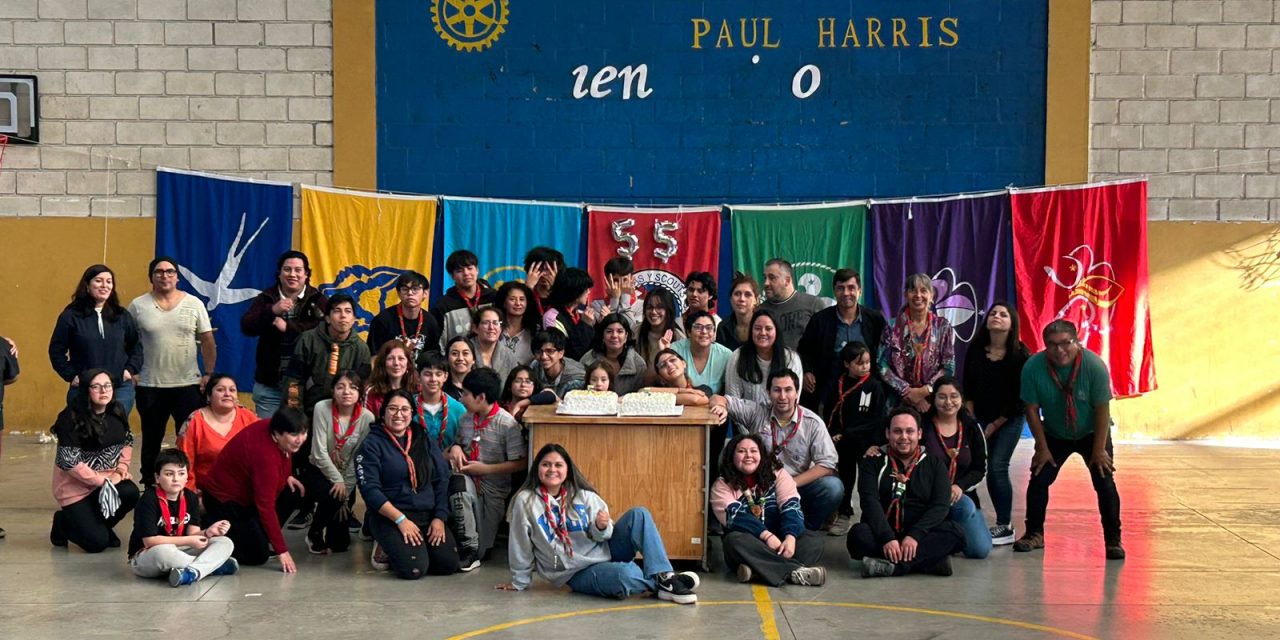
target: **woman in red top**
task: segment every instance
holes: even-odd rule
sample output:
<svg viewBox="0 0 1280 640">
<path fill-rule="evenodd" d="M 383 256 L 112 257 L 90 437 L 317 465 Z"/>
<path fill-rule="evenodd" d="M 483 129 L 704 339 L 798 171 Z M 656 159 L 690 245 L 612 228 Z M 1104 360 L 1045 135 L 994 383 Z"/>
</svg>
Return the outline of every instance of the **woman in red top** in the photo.
<svg viewBox="0 0 1280 640">
<path fill-rule="evenodd" d="M 187 456 L 190 462 L 187 487 L 199 495 L 200 491 L 198 480 L 209 473 L 220 453 L 230 439 L 258 419 L 254 412 L 240 405 L 238 399 L 238 390 L 234 379 L 227 373 L 213 373 L 203 390 L 208 405 L 193 412 L 179 429 L 177 445 Z"/>
<path fill-rule="evenodd" d="M 278 554 L 284 573 L 295 573 L 297 569 L 281 531 L 281 520 L 294 510 L 303 491 L 303 484 L 291 475 L 291 458 L 302 446 L 308 434 L 308 420 L 299 409 L 283 408 L 271 418 L 253 423 L 229 441 L 203 483 L 203 501 L 209 521 L 226 520 L 232 523 L 228 535 L 236 545 L 233 555 L 241 565 L 263 565 L 272 553 Z"/>
</svg>

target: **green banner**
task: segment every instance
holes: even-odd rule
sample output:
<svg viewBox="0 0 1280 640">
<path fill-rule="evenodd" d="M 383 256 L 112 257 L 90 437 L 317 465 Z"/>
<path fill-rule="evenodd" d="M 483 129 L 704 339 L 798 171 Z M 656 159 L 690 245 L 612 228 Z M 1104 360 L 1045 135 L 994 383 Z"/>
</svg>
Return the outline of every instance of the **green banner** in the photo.
<svg viewBox="0 0 1280 640">
<path fill-rule="evenodd" d="M 863 258 L 868 207 L 864 202 L 845 202 L 830 204 L 758 207 L 730 206 L 734 263 L 734 270 L 749 274 L 763 283 L 764 264 L 771 259 L 780 257 L 792 263 L 797 288 L 824 299 L 834 305 L 831 277 L 838 268 L 851 267 L 865 274 Z"/>
</svg>

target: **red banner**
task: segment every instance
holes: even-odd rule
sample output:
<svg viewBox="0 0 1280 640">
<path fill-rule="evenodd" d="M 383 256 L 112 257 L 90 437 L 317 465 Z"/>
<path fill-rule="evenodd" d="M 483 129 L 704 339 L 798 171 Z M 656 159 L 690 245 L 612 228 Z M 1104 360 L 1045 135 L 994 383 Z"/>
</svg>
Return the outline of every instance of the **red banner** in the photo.
<svg viewBox="0 0 1280 640">
<path fill-rule="evenodd" d="M 1110 369 L 1113 394 L 1120 397 L 1137 395 L 1156 389 L 1148 288 L 1146 181 L 1136 181 L 1095 186 L 1014 190 L 1011 195 L 1012 205 L 1016 286 L 1023 342 L 1037 350 L 1043 349 L 1042 329 L 1051 321 L 1062 317 L 1078 325 L 1081 344 L 1102 357 Z"/>
<path fill-rule="evenodd" d="M 684 281 L 689 272 L 704 271 L 717 275 L 719 265 L 721 221 L 719 208 L 615 208 L 588 206 L 588 270 L 596 285 L 591 298 L 596 299 L 604 297 L 604 263 L 613 257 L 624 256 L 633 259 L 637 289 L 644 291 L 657 287 L 666 288 L 674 294 L 678 309 L 682 312 L 685 301 Z"/>
</svg>

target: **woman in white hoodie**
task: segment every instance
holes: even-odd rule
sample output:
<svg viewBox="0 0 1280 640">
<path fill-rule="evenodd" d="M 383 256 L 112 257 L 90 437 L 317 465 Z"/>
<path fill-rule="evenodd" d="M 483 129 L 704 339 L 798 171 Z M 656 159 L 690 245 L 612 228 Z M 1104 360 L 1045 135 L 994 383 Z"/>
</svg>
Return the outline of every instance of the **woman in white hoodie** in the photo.
<svg viewBox="0 0 1280 640">
<path fill-rule="evenodd" d="M 682 604 L 696 604 L 697 576 L 690 572 L 675 574 L 669 561 L 660 535 L 647 508 L 638 507 L 628 511 L 615 523 L 611 520 L 607 505 L 581 474 L 564 448 L 554 443 L 543 446 L 533 461 L 533 471 L 512 500 L 510 507 L 509 561 L 513 581 L 496 586 L 499 590 L 522 591 L 531 586 L 533 570 L 557 587 L 568 585 L 575 592 L 622 599 L 638 593 L 653 592 L 658 598 Z M 638 552 L 643 555 L 643 569 L 633 562 Z"/>
</svg>

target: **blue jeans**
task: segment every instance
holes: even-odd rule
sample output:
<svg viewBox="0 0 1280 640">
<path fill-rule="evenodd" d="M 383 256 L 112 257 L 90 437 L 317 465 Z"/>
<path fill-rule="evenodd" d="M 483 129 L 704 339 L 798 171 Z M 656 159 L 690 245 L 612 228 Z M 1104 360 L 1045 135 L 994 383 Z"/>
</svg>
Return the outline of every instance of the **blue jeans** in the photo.
<svg viewBox="0 0 1280 640">
<path fill-rule="evenodd" d="M 1007 422 L 989 438 L 988 474 L 986 483 L 996 515 L 996 525 L 1007 525 L 1011 523 L 1011 516 L 1013 489 L 1009 475 L 1010 462 L 1025 426 L 1025 417 L 1020 416 Z"/>
<path fill-rule="evenodd" d="M 252 395 L 256 415 L 261 419 L 266 419 L 272 417 L 279 408 L 283 399 L 283 393 L 279 387 L 273 387 L 255 382 L 253 386 Z"/>
<path fill-rule="evenodd" d="M 126 420 L 130 416 L 135 404 L 136 393 L 136 389 L 133 382 L 123 382 L 114 388 L 114 400 L 120 404 L 124 412 Z M 70 406 L 78 392 L 78 388 L 69 386 L 67 397 L 67 404 Z"/>
<path fill-rule="evenodd" d="M 948 519 L 958 525 L 965 535 L 964 555 L 968 558 L 975 559 L 985 559 L 989 554 L 992 547 L 992 537 L 983 514 L 976 506 L 969 496 L 961 496 L 960 500 L 951 506 Z"/>
<path fill-rule="evenodd" d="M 820 478 L 804 486 L 798 487 L 798 491 L 801 502 L 801 508 L 804 515 L 806 530 L 818 530 L 836 510 L 844 496 L 844 487 L 838 476 L 830 475 Z"/>
<path fill-rule="evenodd" d="M 597 563 L 579 571 L 571 577 L 568 583 L 573 591 L 590 595 L 623 599 L 636 594 L 656 591 L 655 575 L 673 571 L 660 535 L 649 511 L 642 506 L 627 511 L 615 524 L 612 536 L 608 542 L 612 561 Z M 638 551 L 643 555 L 643 570 L 633 562 Z"/>
</svg>

